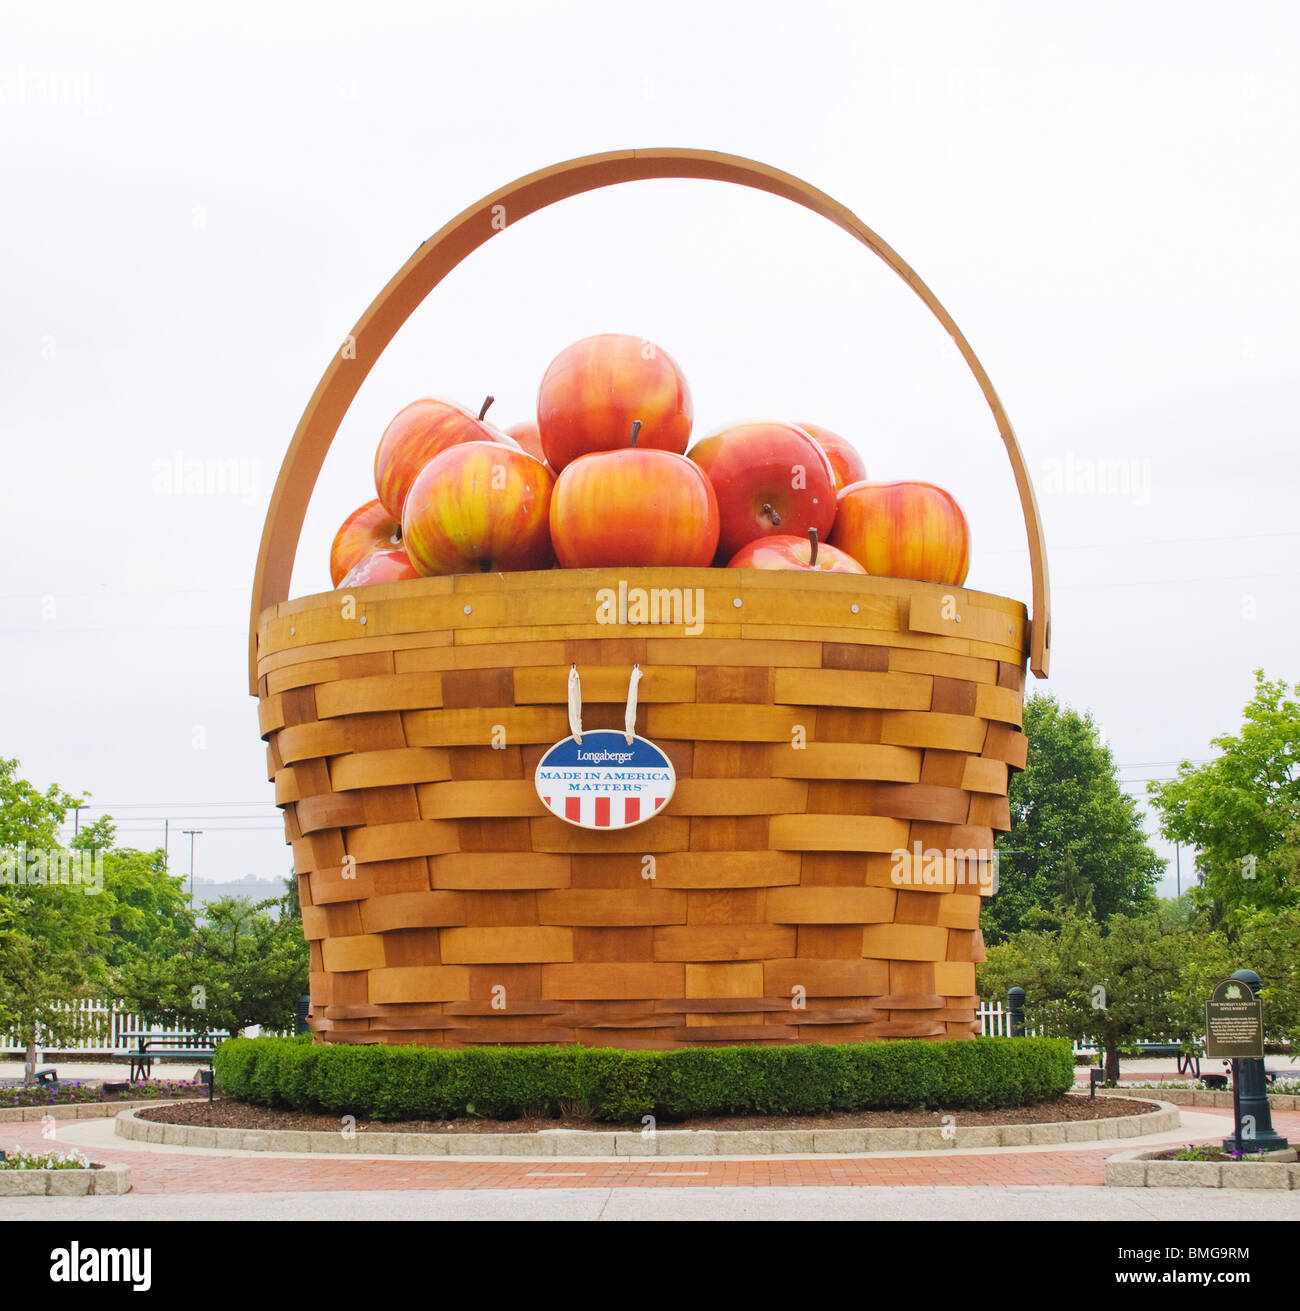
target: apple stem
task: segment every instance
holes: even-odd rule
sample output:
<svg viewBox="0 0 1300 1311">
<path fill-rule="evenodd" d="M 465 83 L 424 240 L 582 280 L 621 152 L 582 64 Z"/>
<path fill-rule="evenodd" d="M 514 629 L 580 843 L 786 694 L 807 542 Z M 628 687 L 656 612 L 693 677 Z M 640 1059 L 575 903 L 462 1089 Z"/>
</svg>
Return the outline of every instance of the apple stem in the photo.
<svg viewBox="0 0 1300 1311">
<path fill-rule="evenodd" d="M 778 511 L 770 504 L 764 503 L 763 510 L 764 515 L 768 517 L 773 526 L 780 526 L 782 519 Z"/>
<path fill-rule="evenodd" d="M 492 395 L 487 395 L 481 407 L 477 417 L 481 422 L 489 408 L 494 402 L 495 397 Z"/>
<path fill-rule="evenodd" d="M 642 421 L 638 420 L 633 422 L 630 435 L 630 447 L 635 449 L 638 436 L 642 426 Z"/>
<path fill-rule="evenodd" d="M 818 554 L 819 544 L 817 531 L 815 527 L 809 527 L 808 534 L 811 546 L 810 561 L 809 560 L 810 567 L 815 567 Z"/>
</svg>

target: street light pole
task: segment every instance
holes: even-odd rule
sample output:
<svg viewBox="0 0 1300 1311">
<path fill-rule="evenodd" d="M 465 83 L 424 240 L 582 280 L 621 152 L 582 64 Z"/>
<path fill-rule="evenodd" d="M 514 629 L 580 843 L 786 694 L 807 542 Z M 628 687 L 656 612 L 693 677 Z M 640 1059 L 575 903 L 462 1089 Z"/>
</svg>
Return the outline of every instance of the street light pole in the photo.
<svg viewBox="0 0 1300 1311">
<path fill-rule="evenodd" d="M 191 909 L 193 906 L 194 884 L 194 851 L 195 847 L 194 840 L 196 836 L 202 834 L 203 830 L 183 830 L 182 832 L 191 837 L 190 870 L 190 887 L 189 892 Z"/>
</svg>

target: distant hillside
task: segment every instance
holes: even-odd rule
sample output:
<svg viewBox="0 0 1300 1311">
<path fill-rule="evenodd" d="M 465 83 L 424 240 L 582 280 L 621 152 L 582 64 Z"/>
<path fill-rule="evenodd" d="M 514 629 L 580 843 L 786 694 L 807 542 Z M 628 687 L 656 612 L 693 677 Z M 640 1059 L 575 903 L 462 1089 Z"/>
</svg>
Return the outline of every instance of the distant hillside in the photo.
<svg viewBox="0 0 1300 1311">
<path fill-rule="evenodd" d="M 264 878 L 252 875 L 247 875 L 238 880 L 212 881 L 196 878 L 194 882 L 194 899 L 197 906 L 224 897 L 240 897 L 256 902 L 280 897 L 286 888 L 282 878 Z M 188 891 L 188 880 L 185 885 Z"/>
</svg>

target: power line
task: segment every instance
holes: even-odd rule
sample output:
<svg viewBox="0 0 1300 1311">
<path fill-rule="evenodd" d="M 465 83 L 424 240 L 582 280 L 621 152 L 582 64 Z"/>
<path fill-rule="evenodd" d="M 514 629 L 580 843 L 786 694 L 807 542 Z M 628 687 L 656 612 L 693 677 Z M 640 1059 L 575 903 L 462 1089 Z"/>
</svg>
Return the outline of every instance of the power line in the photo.
<svg viewBox="0 0 1300 1311">
<path fill-rule="evenodd" d="M 1057 545 L 1052 548 L 1053 553 L 1064 551 L 1127 548 L 1150 546 L 1204 544 L 1268 539 L 1299 536 L 1300 532 L 1293 530 L 1267 533 L 1218 536 L 1192 537 L 1177 539 L 1144 539 L 1068 545 Z M 989 555 L 1003 555 L 1018 554 L 1022 548 L 1014 547 L 985 552 Z"/>
<path fill-rule="evenodd" d="M 249 831 L 276 832 L 282 831 L 282 826 L 278 821 L 259 825 L 235 825 L 210 827 L 206 832 L 245 832 Z M 157 831 L 157 825 L 135 827 L 128 825 L 114 827 L 118 833 L 139 834 Z"/>
<path fill-rule="evenodd" d="M 235 806 L 263 807 L 276 804 L 272 802 L 250 801 L 206 801 L 192 802 L 152 801 L 148 803 L 85 803 L 82 808 L 92 809 L 124 809 L 157 808 Z"/>
<path fill-rule="evenodd" d="M 1129 580 L 1113 582 L 1078 584 L 1065 584 L 1053 587 L 1055 591 L 1090 590 L 1105 590 L 1132 587 L 1159 586 L 1206 583 L 1268 580 L 1297 577 L 1297 571 L 1285 571 L 1280 573 L 1203 576 L 1179 578 L 1161 578 L 1141 580 Z"/>
<path fill-rule="evenodd" d="M 151 822 L 157 823 L 184 818 L 192 812 L 183 812 L 179 815 L 173 814 L 144 815 L 134 814 L 124 816 L 117 826 L 124 824 L 143 824 Z M 226 814 L 204 817 L 205 821 L 219 824 L 224 820 L 270 820 L 278 818 L 275 814 Z"/>
</svg>

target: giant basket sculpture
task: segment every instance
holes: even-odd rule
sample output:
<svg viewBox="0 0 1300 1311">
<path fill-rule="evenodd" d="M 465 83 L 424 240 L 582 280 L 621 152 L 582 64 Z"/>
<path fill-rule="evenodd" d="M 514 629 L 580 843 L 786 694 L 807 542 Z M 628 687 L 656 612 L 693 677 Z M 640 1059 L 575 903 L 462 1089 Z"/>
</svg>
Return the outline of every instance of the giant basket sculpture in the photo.
<svg viewBox="0 0 1300 1311">
<path fill-rule="evenodd" d="M 294 859 L 311 959 L 311 1025 L 321 1040 L 449 1045 L 560 1042 L 663 1048 L 690 1044 L 969 1037 L 976 1031 L 975 963 L 983 957 L 978 920 L 995 830 L 1008 828 L 1007 776 L 1027 758 L 1021 720 L 1025 665 L 1046 676 L 1050 634 L 1047 567 L 1037 505 L 1013 431 L 988 378 L 959 329 L 915 272 L 853 214 L 799 179 L 736 156 L 654 149 L 580 158 L 522 178 L 467 209 L 417 250 L 355 326 L 348 358 L 335 357 L 304 413 L 276 484 L 259 553 L 251 616 L 250 682 Z M 712 569 L 559 571 L 423 579 L 290 600 L 290 575 L 308 500 L 338 425 L 374 362 L 413 310 L 450 270 L 498 229 L 556 201 L 610 184 L 665 177 L 730 181 L 794 200 L 849 231 L 901 275 L 953 338 L 991 407 L 1020 492 L 1032 565 L 1033 619 L 1020 602 L 964 589 L 885 578 Z M 643 825 L 610 833 L 575 828 L 546 811 L 531 780 L 541 753 L 567 734 L 570 665 L 581 673 L 585 728 L 621 728 L 631 666 L 641 665 L 639 730 L 670 755 L 680 781 L 670 804 Z M 700 589 L 702 623 L 644 626 L 597 622 L 598 592 L 626 587 Z"/>
</svg>

